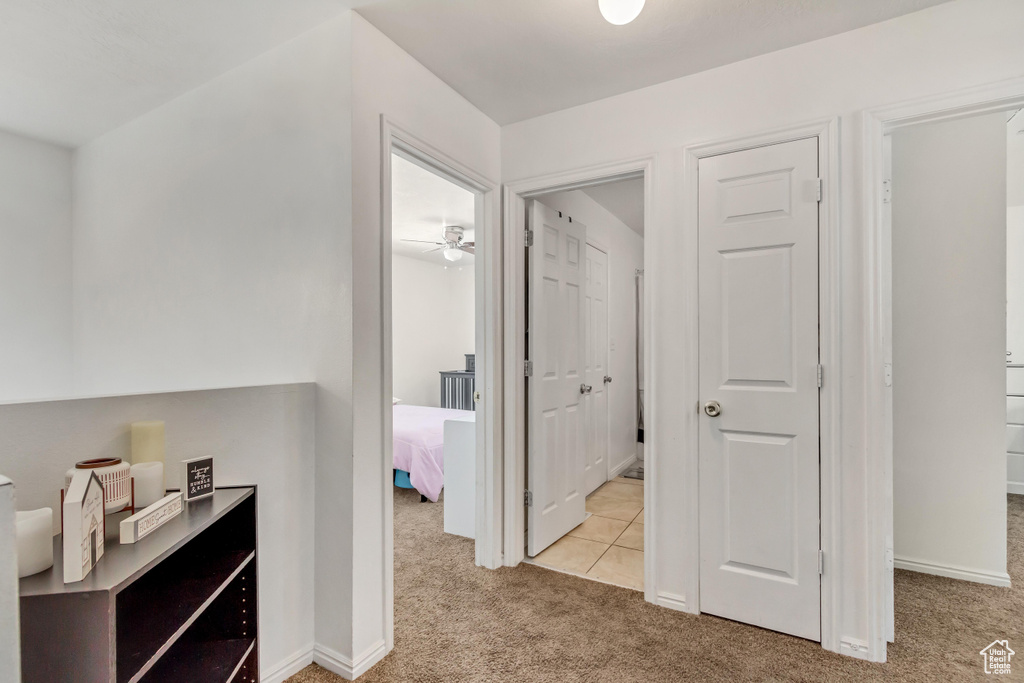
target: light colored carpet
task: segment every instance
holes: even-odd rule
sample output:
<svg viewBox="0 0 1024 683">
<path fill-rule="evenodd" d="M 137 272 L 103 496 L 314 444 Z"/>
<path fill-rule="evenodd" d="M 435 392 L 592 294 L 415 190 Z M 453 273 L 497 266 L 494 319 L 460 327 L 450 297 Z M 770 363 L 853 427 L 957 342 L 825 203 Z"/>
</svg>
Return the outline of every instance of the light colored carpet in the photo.
<svg viewBox="0 0 1024 683">
<path fill-rule="evenodd" d="M 1024 680 L 1024 496 L 1009 496 L 1009 560 L 1013 589 L 997 588 L 903 571 L 896 571 L 896 642 L 889 646 L 889 663 L 872 664 L 826 652 L 815 643 L 706 615 L 692 616 L 646 604 L 641 593 L 529 566 L 493 571 L 473 567 L 473 542 L 442 533 L 442 504 L 420 504 L 418 494 L 395 490 L 395 649 L 359 680 L 366 683 L 403 682 L 514 682 L 807 681 L 953 681 L 986 679 L 979 651 L 993 640 L 1007 638 L 1018 653 L 1010 680 Z M 338 683 L 343 680 L 314 664 L 288 680 L 294 683 Z"/>
</svg>

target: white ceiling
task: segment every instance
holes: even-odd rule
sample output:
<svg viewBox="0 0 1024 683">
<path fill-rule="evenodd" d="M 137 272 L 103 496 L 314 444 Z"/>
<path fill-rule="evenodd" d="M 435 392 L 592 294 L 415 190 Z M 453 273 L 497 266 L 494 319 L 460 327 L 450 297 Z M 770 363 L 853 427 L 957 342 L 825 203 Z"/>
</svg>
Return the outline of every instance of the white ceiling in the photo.
<svg viewBox="0 0 1024 683">
<path fill-rule="evenodd" d="M 630 228 L 642 236 L 644 235 L 644 178 L 638 178 L 589 187 L 582 190 L 590 197 Z"/>
<path fill-rule="evenodd" d="M 611 26 L 600 16 L 597 0 L 382 0 L 360 9 L 359 13 L 499 124 L 505 124 L 578 105 L 854 29 L 942 3 L 936 0 L 648 0 L 639 18 L 625 26 Z"/>
<path fill-rule="evenodd" d="M 0 0 L 0 128 L 73 147 L 85 143 L 244 63 L 352 7 L 364 4 L 368 0 L 73 0 Z"/>
<path fill-rule="evenodd" d="M 474 256 L 463 252 L 463 258 L 455 264 L 446 260 L 441 251 L 423 252 L 435 248 L 430 245 L 402 241 L 406 239 L 432 241 L 442 241 L 444 226 L 457 225 L 465 228 L 464 241 L 469 242 L 474 241 L 475 195 L 471 192 L 397 155 L 392 155 L 392 214 L 393 254 L 410 257 L 444 266 L 464 266 L 473 264 Z"/>
</svg>

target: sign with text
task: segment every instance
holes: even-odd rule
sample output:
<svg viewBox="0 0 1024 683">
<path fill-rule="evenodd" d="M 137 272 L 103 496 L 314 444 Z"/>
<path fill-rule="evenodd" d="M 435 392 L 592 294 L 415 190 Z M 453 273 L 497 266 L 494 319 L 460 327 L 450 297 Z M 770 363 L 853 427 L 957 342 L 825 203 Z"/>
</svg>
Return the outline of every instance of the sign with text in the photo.
<svg viewBox="0 0 1024 683">
<path fill-rule="evenodd" d="M 182 494 L 178 492 L 167 496 L 149 506 L 137 513 L 120 522 L 120 540 L 121 544 L 135 543 L 181 513 L 183 508 Z"/>
<path fill-rule="evenodd" d="M 191 501 L 212 495 L 214 491 L 213 457 L 208 456 L 182 461 L 182 484 L 181 488 L 185 501 Z"/>
</svg>

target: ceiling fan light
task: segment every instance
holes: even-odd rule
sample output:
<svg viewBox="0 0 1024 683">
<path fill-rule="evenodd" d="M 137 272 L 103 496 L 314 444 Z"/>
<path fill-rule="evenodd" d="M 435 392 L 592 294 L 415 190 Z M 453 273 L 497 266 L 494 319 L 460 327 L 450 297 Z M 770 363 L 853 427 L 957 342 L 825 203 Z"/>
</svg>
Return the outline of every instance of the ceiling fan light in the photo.
<svg viewBox="0 0 1024 683">
<path fill-rule="evenodd" d="M 624 25 L 629 23 L 635 19 L 641 12 L 645 4 L 645 0 L 597 0 L 601 13 L 608 22 L 615 25 Z"/>
<path fill-rule="evenodd" d="M 456 262 L 461 260 L 463 254 L 461 250 L 456 247 L 446 247 L 443 252 L 444 258 L 451 262 Z"/>
</svg>

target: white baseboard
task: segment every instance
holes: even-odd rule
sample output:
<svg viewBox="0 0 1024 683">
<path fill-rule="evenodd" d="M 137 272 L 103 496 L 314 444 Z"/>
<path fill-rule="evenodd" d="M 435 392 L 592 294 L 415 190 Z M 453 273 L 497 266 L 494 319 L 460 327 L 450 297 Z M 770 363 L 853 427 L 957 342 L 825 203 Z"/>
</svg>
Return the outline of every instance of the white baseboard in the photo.
<svg viewBox="0 0 1024 683">
<path fill-rule="evenodd" d="M 387 653 L 385 640 L 380 640 L 361 655 L 354 659 L 350 659 L 342 654 L 324 646 L 316 645 L 313 654 L 313 661 L 324 668 L 349 680 L 355 680 L 383 658 Z"/>
<path fill-rule="evenodd" d="M 294 675 L 306 667 L 313 663 L 314 650 L 315 646 L 314 643 L 310 643 L 302 648 L 264 673 L 261 678 L 261 683 L 282 683 L 288 678 Z"/>
<path fill-rule="evenodd" d="M 996 572 L 952 566 L 939 565 L 906 558 L 897 557 L 894 561 L 895 568 L 940 576 L 955 579 L 996 586 L 1003 587 L 1010 587 L 1010 576 L 1004 572 Z"/>
<path fill-rule="evenodd" d="M 670 609 L 683 612 L 690 612 L 687 608 L 685 596 L 664 592 L 659 592 L 656 597 L 655 604 Z"/>
<path fill-rule="evenodd" d="M 609 473 L 609 480 L 613 479 L 629 469 L 637 462 L 637 455 L 634 453 L 628 457 L 624 462 L 612 469 Z"/>
<path fill-rule="evenodd" d="M 1024 482 L 1007 482 L 1007 492 L 1010 494 L 1024 495 Z"/>
</svg>

